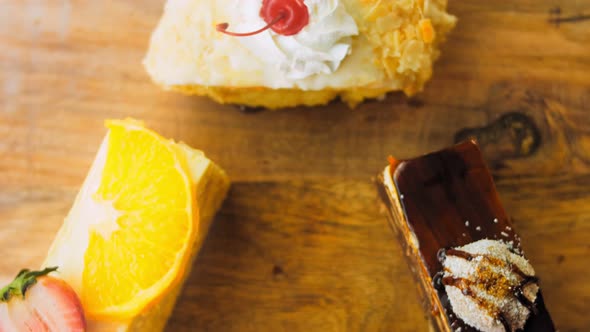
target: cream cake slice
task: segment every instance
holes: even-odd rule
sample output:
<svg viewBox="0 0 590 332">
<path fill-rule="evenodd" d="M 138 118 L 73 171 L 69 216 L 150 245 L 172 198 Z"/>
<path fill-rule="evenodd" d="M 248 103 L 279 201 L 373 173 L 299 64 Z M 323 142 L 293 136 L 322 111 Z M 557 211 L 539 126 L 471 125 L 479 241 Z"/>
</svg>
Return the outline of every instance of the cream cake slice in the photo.
<svg viewBox="0 0 590 332">
<path fill-rule="evenodd" d="M 136 120 L 107 120 L 108 131 L 83 184 L 52 244 L 42 266 L 58 267 L 55 276 L 67 281 L 80 298 L 88 324 L 88 331 L 155 332 L 163 330 L 217 211 L 221 206 L 231 183 L 223 169 L 199 151 L 185 144 L 166 139 Z"/>
<path fill-rule="evenodd" d="M 166 89 L 210 97 L 218 102 L 273 109 L 299 105 L 323 105 L 338 96 L 352 107 L 365 99 L 379 97 L 390 91 L 401 90 L 409 96 L 419 92 L 431 76 L 433 63 L 439 54 L 439 45 L 455 24 L 456 18 L 446 12 L 447 0 L 217 0 L 209 1 L 187 0 L 168 0 L 161 18 L 151 37 L 149 48 L 143 62 L 153 81 Z"/>
</svg>

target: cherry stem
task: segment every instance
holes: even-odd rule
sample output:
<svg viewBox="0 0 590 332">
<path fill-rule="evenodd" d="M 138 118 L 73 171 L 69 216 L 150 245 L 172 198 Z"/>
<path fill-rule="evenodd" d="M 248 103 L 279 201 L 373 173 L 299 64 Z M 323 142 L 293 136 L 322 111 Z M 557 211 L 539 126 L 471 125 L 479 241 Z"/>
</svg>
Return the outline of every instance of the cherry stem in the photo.
<svg viewBox="0 0 590 332">
<path fill-rule="evenodd" d="M 240 37 L 251 36 L 262 32 L 270 28 L 281 20 L 286 16 L 282 13 L 281 13 L 265 26 L 257 30 L 251 32 L 243 33 L 242 33 L 227 31 L 228 26 L 229 28 L 229 23 L 221 23 L 216 25 L 216 30 L 225 34 L 232 36 Z"/>
</svg>

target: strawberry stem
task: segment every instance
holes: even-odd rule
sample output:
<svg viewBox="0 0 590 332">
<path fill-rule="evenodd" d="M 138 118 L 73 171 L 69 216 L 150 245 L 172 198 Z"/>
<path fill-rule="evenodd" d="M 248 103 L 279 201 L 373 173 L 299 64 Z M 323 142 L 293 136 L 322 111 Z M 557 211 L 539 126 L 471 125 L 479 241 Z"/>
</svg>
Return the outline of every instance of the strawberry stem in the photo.
<svg viewBox="0 0 590 332">
<path fill-rule="evenodd" d="M 30 287 L 36 283 L 38 277 L 44 276 L 52 272 L 57 271 L 58 267 L 48 267 L 40 271 L 31 271 L 26 269 L 21 270 L 10 284 L 0 289 L 0 302 L 7 302 L 14 296 L 19 296 L 24 298 L 25 294 L 29 287 Z"/>
</svg>

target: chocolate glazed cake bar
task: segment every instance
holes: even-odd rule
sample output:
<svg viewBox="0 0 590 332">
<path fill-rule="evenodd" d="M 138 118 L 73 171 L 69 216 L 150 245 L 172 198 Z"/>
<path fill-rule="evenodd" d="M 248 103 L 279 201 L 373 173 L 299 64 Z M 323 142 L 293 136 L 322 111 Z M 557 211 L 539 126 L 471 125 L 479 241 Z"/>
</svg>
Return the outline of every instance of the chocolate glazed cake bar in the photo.
<svg viewBox="0 0 590 332">
<path fill-rule="evenodd" d="M 455 331 L 556 331 L 545 305 L 534 269 L 522 254 L 520 240 L 501 204 L 490 173 L 475 142 L 467 141 L 450 148 L 406 161 L 390 160 L 390 164 L 378 178 L 378 185 L 381 196 L 389 211 L 391 224 L 399 237 L 411 268 L 418 282 L 434 328 L 440 332 Z"/>
</svg>

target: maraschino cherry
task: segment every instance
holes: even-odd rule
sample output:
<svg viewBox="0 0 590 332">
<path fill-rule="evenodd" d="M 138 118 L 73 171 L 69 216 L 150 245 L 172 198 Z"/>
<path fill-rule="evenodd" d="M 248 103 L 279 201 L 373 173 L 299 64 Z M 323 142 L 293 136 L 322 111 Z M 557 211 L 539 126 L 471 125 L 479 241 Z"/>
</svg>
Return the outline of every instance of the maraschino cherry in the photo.
<svg viewBox="0 0 590 332">
<path fill-rule="evenodd" d="M 220 32 L 233 36 L 251 36 L 262 32 L 268 29 L 272 30 L 278 34 L 288 36 L 296 34 L 302 30 L 309 22 L 309 14 L 308 9 L 303 0 L 263 0 L 262 7 L 260 11 L 260 16 L 268 25 L 254 31 L 242 33 L 226 31 L 230 24 L 224 23 L 217 24 L 216 29 Z"/>
</svg>

